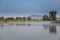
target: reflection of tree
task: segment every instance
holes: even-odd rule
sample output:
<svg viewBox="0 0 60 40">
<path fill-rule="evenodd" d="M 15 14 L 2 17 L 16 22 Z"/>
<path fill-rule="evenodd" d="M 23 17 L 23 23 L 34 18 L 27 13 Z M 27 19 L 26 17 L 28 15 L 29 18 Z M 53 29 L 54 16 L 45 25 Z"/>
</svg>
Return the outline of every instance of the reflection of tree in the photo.
<svg viewBox="0 0 60 40">
<path fill-rule="evenodd" d="M 52 33 L 56 33 L 57 31 L 56 30 L 56 26 L 49 26 L 49 32 Z"/>
<path fill-rule="evenodd" d="M 4 23 L 1 23 L 0 25 L 0 29 L 3 29 L 4 27 Z"/>
<path fill-rule="evenodd" d="M 7 23 L 8 26 L 14 26 L 14 23 Z"/>
<path fill-rule="evenodd" d="M 48 25 L 43 24 L 44 29 L 47 30 L 48 26 Z"/>
<path fill-rule="evenodd" d="M 57 31 L 56 30 L 56 26 L 54 25 L 43 25 L 43 26 L 46 31 L 49 27 L 49 32 L 52 33 L 56 33 Z"/>
<path fill-rule="evenodd" d="M 27 24 L 27 26 L 31 26 L 31 24 Z"/>
<path fill-rule="evenodd" d="M 26 24 L 16 24 L 16 26 L 26 26 Z"/>
</svg>

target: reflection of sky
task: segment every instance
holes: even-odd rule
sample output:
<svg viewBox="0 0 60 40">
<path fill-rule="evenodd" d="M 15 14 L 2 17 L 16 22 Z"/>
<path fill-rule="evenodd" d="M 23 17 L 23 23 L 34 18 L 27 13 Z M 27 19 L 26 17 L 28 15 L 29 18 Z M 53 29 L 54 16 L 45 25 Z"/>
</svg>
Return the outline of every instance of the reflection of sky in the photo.
<svg viewBox="0 0 60 40">
<path fill-rule="evenodd" d="M 6 23 L 2 29 L 2 31 L 0 28 L 0 38 L 3 40 L 51 40 L 49 39 L 53 40 L 57 40 L 60 39 L 59 36 L 60 38 L 60 27 L 58 26 L 54 26 L 56 27 L 58 28 L 56 28 L 58 32 L 56 33 L 58 34 L 51 34 L 49 31 L 49 29 L 45 30 L 43 29 L 46 27 L 47 28 L 46 26 L 44 26 L 40 23 L 42 22 L 38 23 L 28 23 L 24 24 L 26 23 L 18 24 L 18 26 L 15 24 L 13 25 Z M 50 27 L 55 27 L 53 26 L 49 26 L 48 25 L 48 29 Z M 28 26 L 30 24 L 32 26 Z M 26 24 L 27 26 L 25 26 Z"/>
<path fill-rule="evenodd" d="M 57 10 L 58 12 L 59 13 L 60 13 L 60 7 L 59 3 L 60 5 L 60 0 L 0 0 L 0 16 L 7 16 L 5 17 L 10 16 L 14 16 L 12 17 L 19 16 L 24 16 L 34 14 L 45 14 L 46 12 L 46 15 L 49 11 L 53 10 Z M 59 15 L 60 15 L 60 14 L 59 14 Z"/>
</svg>

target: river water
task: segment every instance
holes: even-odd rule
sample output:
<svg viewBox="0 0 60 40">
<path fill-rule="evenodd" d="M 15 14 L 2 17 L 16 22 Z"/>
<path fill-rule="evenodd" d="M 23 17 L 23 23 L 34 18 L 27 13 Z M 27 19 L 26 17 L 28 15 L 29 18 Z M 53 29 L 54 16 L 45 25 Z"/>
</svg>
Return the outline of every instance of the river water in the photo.
<svg viewBox="0 0 60 40">
<path fill-rule="evenodd" d="M 36 22 L 29 23 L 25 22 L 23 23 L 0 23 L 0 40 L 60 40 L 60 23 L 56 23 L 46 22 L 42 22 L 34 23 Z"/>
</svg>

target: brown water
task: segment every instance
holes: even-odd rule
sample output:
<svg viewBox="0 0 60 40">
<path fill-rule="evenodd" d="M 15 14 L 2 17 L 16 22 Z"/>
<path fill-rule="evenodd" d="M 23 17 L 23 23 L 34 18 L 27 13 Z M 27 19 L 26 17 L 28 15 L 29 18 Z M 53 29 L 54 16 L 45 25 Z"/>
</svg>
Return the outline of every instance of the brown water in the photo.
<svg viewBox="0 0 60 40">
<path fill-rule="evenodd" d="M 60 24 L 56 23 L 42 22 L 38 23 L 0 23 L 0 40 L 60 40 Z"/>
</svg>

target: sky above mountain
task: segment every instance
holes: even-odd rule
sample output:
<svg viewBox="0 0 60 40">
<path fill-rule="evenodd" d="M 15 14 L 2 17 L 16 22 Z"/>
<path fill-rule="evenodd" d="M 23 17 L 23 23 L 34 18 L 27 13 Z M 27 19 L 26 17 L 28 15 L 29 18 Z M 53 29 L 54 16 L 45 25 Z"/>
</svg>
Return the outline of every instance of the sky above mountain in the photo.
<svg viewBox="0 0 60 40">
<path fill-rule="evenodd" d="M 59 12 L 60 14 L 60 0 L 0 0 L 0 16 L 25 16 L 35 14 L 41 15 L 48 14 L 49 11 L 56 10 L 60 16 Z"/>
</svg>

